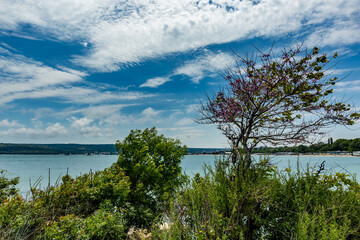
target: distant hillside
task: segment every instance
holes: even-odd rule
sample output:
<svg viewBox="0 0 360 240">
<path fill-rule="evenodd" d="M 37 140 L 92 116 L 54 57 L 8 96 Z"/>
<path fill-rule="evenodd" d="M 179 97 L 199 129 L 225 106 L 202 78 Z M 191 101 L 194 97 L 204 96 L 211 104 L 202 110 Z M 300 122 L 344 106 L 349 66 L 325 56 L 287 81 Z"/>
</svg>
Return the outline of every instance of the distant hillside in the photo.
<svg viewBox="0 0 360 240">
<path fill-rule="evenodd" d="M 287 146 L 275 147 L 263 147 L 257 148 L 253 150 L 253 153 L 273 153 L 282 152 L 305 153 L 322 153 L 338 151 L 346 151 L 351 152 L 356 151 L 360 151 L 360 138 L 355 138 L 357 139 L 338 139 L 334 142 L 331 144 L 320 142 L 316 144 L 310 145 Z"/>
<path fill-rule="evenodd" d="M 98 153 L 107 154 L 117 154 L 117 152 L 114 144 L 18 144 L 0 143 L 0 154 L 100 154 Z"/>
<path fill-rule="evenodd" d="M 223 153 L 227 150 L 223 148 L 189 148 L 188 150 L 188 154 L 218 154 Z"/>
<path fill-rule="evenodd" d="M 118 154 L 114 144 L 20 144 L 4 143 L 0 143 L 0 154 L 62 154 L 114 154 Z M 189 148 L 188 154 L 213 154 L 225 151 L 223 150 L 225 149 L 206 148 Z"/>
<path fill-rule="evenodd" d="M 0 154 L 72 154 L 118 154 L 114 144 L 22 144 L 0 143 Z M 292 146 L 276 147 L 260 147 L 253 150 L 253 153 L 272 153 L 283 152 L 306 153 L 338 151 L 360 151 L 360 138 L 355 139 L 339 139 L 329 146 L 329 144 L 320 142 L 316 144 L 307 146 L 305 145 Z M 222 148 L 188 148 L 188 154 L 215 154 L 222 153 L 229 150 Z"/>
</svg>

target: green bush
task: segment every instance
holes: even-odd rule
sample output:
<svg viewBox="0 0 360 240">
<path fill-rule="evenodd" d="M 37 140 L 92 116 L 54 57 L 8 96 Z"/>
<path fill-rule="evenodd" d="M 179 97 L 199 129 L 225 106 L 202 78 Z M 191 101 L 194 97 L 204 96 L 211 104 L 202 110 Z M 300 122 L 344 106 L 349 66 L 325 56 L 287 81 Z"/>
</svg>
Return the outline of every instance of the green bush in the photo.
<svg viewBox="0 0 360 240">
<path fill-rule="evenodd" d="M 216 162 L 214 171 L 210 167 L 205 168 L 203 177 L 197 175 L 183 186 L 172 203 L 171 211 L 168 213 L 169 229 L 165 230 L 154 229 L 152 234 L 162 239 L 360 239 L 360 187 L 356 181 L 343 173 L 337 173 L 329 175 L 323 175 L 323 166 L 317 169 L 308 167 L 304 173 L 299 170 L 294 172 L 288 168 L 282 172 L 265 160 L 258 162 L 245 171 L 235 171 L 233 166 L 229 165 L 227 159 Z"/>
<path fill-rule="evenodd" d="M 1 170 L 0 171 L 0 203 L 9 198 L 10 197 L 17 195 L 18 191 L 16 188 L 16 186 L 19 182 L 19 177 L 17 177 L 12 179 L 8 179 L 5 175 L 5 172 L 7 171 Z"/>
<path fill-rule="evenodd" d="M 67 239 L 71 240 L 76 239 L 86 240 L 91 239 L 91 240 L 110 239 L 125 239 L 126 235 L 125 227 L 126 225 L 122 216 L 118 213 L 113 213 L 102 210 L 97 210 L 95 213 L 85 218 L 81 218 L 73 214 L 68 215 L 60 217 L 58 221 L 50 222 L 45 228 L 45 234 L 38 239 L 47 239 L 52 240 L 59 239 Z"/>
<path fill-rule="evenodd" d="M 360 239 L 360 187 L 356 180 L 343 173 L 323 174 L 323 165 L 317 169 L 308 167 L 305 172 L 298 171 L 294 172 L 289 168 L 282 172 L 278 171 L 274 176 L 276 185 L 272 186 L 270 199 L 266 204 L 268 211 L 265 219 L 266 225 L 265 224 L 266 239 L 307 239 Z"/>
<path fill-rule="evenodd" d="M 118 161 L 114 165 L 119 167 L 124 171 L 130 182 L 130 191 L 127 200 L 127 218 L 131 226 L 142 227 L 149 227 L 155 219 L 159 218 L 166 207 L 169 199 L 184 179 L 180 165 L 182 159 L 186 153 L 187 148 L 181 145 L 180 141 L 164 137 L 163 135 L 158 135 L 155 128 L 142 130 L 132 130 L 128 136 L 122 141 L 118 141 L 116 145 L 119 155 Z"/>
<path fill-rule="evenodd" d="M 113 166 L 104 170 L 95 173 L 85 174 L 74 179 L 67 175 L 63 177 L 63 182 L 58 186 L 53 186 L 45 190 L 32 189 L 32 199 L 29 201 L 25 201 L 18 195 L 14 197 L 4 200 L 0 207 L 0 239 L 33 239 L 37 238 L 42 239 L 46 236 L 56 236 L 54 232 L 58 228 L 63 232 L 68 230 L 63 223 L 64 219 L 68 219 L 74 216 L 74 228 L 68 231 L 75 231 L 77 226 L 79 230 L 86 227 L 85 237 L 80 239 L 104 239 L 92 232 L 104 232 L 105 236 L 123 235 L 128 227 L 122 217 L 124 211 L 125 202 L 129 189 L 129 181 L 118 166 Z M 101 221 L 105 224 L 103 228 Z M 102 212 L 98 209 L 104 209 Z M 74 239 L 70 237 L 67 239 Z"/>
<path fill-rule="evenodd" d="M 261 218 L 261 204 L 267 198 L 272 179 L 269 177 L 274 170 L 265 160 L 256 165 L 252 165 L 244 174 L 232 167 L 227 159 L 216 161 L 214 170 L 208 166 L 204 170 L 204 176 L 197 175 L 179 190 L 176 197 L 173 202 L 171 211 L 168 216 L 170 220 L 170 229 L 166 231 L 155 232 L 160 238 L 171 239 L 242 239 L 251 233 L 255 239 L 260 238 L 262 221 Z"/>
<path fill-rule="evenodd" d="M 32 189 L 33 197 L 36 203 L 49 210 L 53 217 L 62 216 L 70 214 L 73 214 L 81 216 L 87 216 L 97 210 L 103 202 L 110 202 L 113 208 L 119 210 L 125 206 L 126 198 L 130 190 L 130 183 L 122 170 L 118 166 L 114 165 L 109 168 L 104 169 L 104 170 L 82 175 L 74 179 L 67 175 L 62 178 L 63 183 L 56 187 L 52 187 L 44 191 Z"/>
</svg>

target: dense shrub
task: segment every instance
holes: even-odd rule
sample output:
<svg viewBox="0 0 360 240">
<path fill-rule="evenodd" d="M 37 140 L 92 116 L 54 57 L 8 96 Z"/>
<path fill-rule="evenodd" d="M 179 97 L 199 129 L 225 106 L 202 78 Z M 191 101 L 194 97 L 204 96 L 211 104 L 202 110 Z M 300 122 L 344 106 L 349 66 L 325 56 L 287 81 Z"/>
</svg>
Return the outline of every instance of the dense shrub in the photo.
<svg viewBox="0 0 360 240">
<path fill-rule="evenodd" d="M 118 213 L 112 213 L 107 211 L 101 210 L 97 210 L 95 213 L 85 218 L 81 218 L 73 214 L 68 215 L 60 217 L 58 221 L 52 222 L 50 226 L 46 226 L 44 235 L 40 237 L 43 239 L 47 239 L 51 240 L 58 239 L 66 239 L 70 240 L 77 239 L 89 239 L 93 240 L 108 239 L 125 239 L 126 235 L 124 218 Z"/>
<path fill-rule="evenodd" d="M 344 173 L 325 174 L 322 164 L 318 169 L 308 167 L 304 172 L 298 171 L 293 172 L 288 168 L 283 172 L 277 171 L 274 176 L 276 185 L 273 185 L 269 201 L 265 206 L 269 209 L 265 220 L 266 224 L 265 229 L 267 239 L 308 239 L 360 239 L 360 187 L 357 181 Z"/>
<path fill-rule="evenodd" d="M 67 175 L 62 178 L 63 182 L 58 186 L 53 186 L 45 190 L 31 189 L 32 195 L 32 199 L 28 201 L 24 201 L 19 195 L 14 196 L 3 201 L 0 207 L 0 239 L 113 239 L 117 239 L 108 236 L 124 236 L 128 227 L 123 217 L 125 202 L 129 189 L 129 181 L 118 166 L 113 166 L 104 170 L 93 173 L 85 174 L 74 179 Z M 75 231 L 78 238 L 73 238 Z M 69 222 L 74 223 L 67 226 Z"/>
<path fill-rule="evenodd" d="M 111 204 L 112 208 L 117 209 L 121 209 L 125 204 L 126 198 L 129 192 L 130 184 L 123 171 L 118 166 L 114 165 L 109 168 L 107 168 L 102 171 L 82 175 L 74 179 L 67 175 L 62 178 L 63 183 L 56 187 L 51 187 L 44 191 L 36 189 L 32 189 L 33 201 L 45 208 L 45 207 L 51 212 L 48 214 L 54 214 L 54 217 L 70 214 L 85 216 L 91 214 L 99 208 L 102 203 L 107 202 Z"/>
<path fill-rule="evenodd" d="M 227 164 L 228 160 L 221 160 L 216 162 L 214 171 L 210 167 L 205 168 L 203 177 L 197 175 L 179 190 L 176 197 L 172 203 L 171 211 L 167 214 L 170 224 L 168 230 L 154 230 L 153 234 L 162 239 L 360 239 L 360 225 L 358 217 L 360 213 L 360 191 L 359 184 L 353 179 L 343 173 L 338 173 L 327 175 L 323 175 L 323 166 L 316 168 L 308 168 L 304 173 L 299 170 L 294 173 L 288 168 L 284 171 L 278 170 L 265 159 L 251 166 L 247 171 L 240 173 Z"/>
<path fill-rule="evenodd" d="M 15 196 L 18 192 L 18 190 L 16 188 L 16 184 L 20 183 L 19 182 L 19 177 L 17 177 L 12 179 L 8 179 L 5 174 L 7 172 L 4 170 L 0 170 L 0 203 L 4 201 L 6 199 L 10 197 Z"/>
</svg>

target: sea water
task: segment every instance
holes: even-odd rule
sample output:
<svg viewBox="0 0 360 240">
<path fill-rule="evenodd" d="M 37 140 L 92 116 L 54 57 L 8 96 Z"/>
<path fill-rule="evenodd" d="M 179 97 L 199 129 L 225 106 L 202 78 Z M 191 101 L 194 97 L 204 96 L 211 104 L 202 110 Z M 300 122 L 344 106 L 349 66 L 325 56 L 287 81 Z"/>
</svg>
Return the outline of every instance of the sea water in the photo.
<svg viewBox="0 0 360 240">
<path fill-rule="evenodd" d="M 67 173 L 73 177 L 86 173 L 102 170 L 117 161 L 117 155 L 92 155 L 88 156 L 82 155 L 72 155 L 68 156 L 60 155 L 0 155 L 0 169 L 6 170 L 6 176 L 9 178 L 20 176 L 20 181 L 18 185 L 21 194 L 25 196 L 29 191 L 31 186 L 37 185 L 38 188 L 45 189 L 49 184 L 53 185 L 61 181 L 61 177 Z M 306 169 L 307 166 L 317 168 L 324 160 L 326 171 L 332 173 L 339 171 L 344 172 L 348 174 L 360 176 L 360 157 L 342 156 L 286 156 L 270 156 L 270 160 L 272 164 L 277 165 L 280 170 L 284 169 L 290 166 L 292 169 L 296 169 L 298 162 L 301 169 Z M 199 172 L 202 173 L 204 165 L 213 166 L 215 160 L 221 156 L 209 155 L 186 155 L 181 164 L 183 170 L 189 175 L 192 176 Z M 258 160 L 259 156 L 253 157 Z M 360 178 L 356 177 L 359 182 Z"/>
</svg>

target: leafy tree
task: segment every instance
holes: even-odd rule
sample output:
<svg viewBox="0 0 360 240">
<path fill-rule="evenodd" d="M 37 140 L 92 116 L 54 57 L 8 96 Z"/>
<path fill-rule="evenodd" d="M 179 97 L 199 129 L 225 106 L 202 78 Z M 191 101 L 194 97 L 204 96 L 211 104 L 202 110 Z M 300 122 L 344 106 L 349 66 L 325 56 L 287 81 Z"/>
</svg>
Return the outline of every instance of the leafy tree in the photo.
<svg viewBox="0 0 360 240">
<path fill-rule="evenodd" d="M 252 59 L 236 55 L 237 65 L 234 69 L 229 69 L 224 77 L 229 83 L 228 87 L 209 97 L 207 101 L 199 110 L 200 115 L 197 119 L 198 123 L 211 124 L 216 124 L 229 140 L 233 149 L 233 164 L 240 164 L 239 147 L 241 146 L 246 154 L 246 166 L 249 167 L 251 163 L 251 150 L 260 143 L 269 143 L 273 145 L 291 143 L 308 142 L 315 136 L 323 134 L 322 129 L 338 124 L 345 125 L 352 125 L 360 116 L 359 114 L 351 111 L 351 106 L 342 102 L 338 102 L 330 98 L 333 91 L 332 86 L 338 81 L 337 77 L 330 78 L 325 75 L 329 62 L 338 55 L 328 58 L 327 54 L 320 54 L 318 48 L 313 48 L 311 52 L 303 51 L 300 45 L 294 49 L 284 50 L 280 57 L 275 56 L 272 51 Z"/>
<path fill-rule="evenodd" d="M 158 134 L 155 128 L 142 130 L 131 130 L 129 135 L 122 141 L 116 142 L 116 147 L 119 153 L 118 161 L 115 164 L 121 168 L 129 178 L 130 182 L 130 192 L 128 196 L 129 207 L 128 216 L 129 224 L 140 227 L 151 225 L 152 221 L 160 215 L 164 205 L 169 198 L 174 193 L 175 189 L 182 181 L 182 174 L 180 165 L 181 161 L 187 150 L 186 146 L 182 146 L 179 140 L 170 139 Z"/>
</svg>

